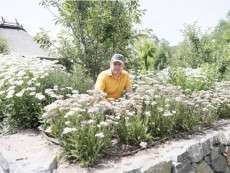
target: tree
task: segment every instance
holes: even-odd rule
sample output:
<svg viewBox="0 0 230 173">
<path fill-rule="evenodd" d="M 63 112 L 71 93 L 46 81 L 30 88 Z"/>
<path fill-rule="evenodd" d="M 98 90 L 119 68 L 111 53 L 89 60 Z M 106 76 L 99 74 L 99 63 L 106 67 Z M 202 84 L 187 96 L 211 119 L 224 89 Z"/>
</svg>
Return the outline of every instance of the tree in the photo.
<svg viewBox="0 0 230 173">
<path fill-rule="evenodd" d="M 213 57 L 213 53 L 214 49 L 213 48 L 213 44 L 208 33 L 202 34 L 200 29 L 195 23 L 193 24 L 187 25 L 183 31 L 184 36 L 184 40 L 180 44 L 173 48 L 173 53 L 171 61 L 172 66 L 173 65 L 187 67 L 197 68 L 198 67 L 203 63 L 211 63 L 215 61 Z"/>
<path fill-rule="evenodd" d="M 168 64 L 169 66 L 169 62 L 171 58 L 171 47 L 170 47 L 168 42 L 165 40 L 163 39 L 159 41 L 157 45 L 157 51 L 155 57 L 154 69 L 160 70 L 167 67 Z"/>
<path fill-rule="evenodd" d="M 33 38 L 34 41 L 39 44 L 41 48 L 46 49 L 50 48 L 52 44 L 52 42 L 48 34 L 48 31 L 45 31 L 45 30 L 41 28 L 40 31 L 41 32 L 36 33 L 36 34 Z"/>
<path fill-rule="evenodd" d="M 136 44 L 136 46 L 138 53 L 138 55 L 141 61 L 142 63 L 143 61 L 144 66 L 146 71 L 149 70 L 149 66 L 152 64 L 153 64 L 154 59 L 154 55 L 156 51 L 156 47 L 153 41 L 154 40 L 148 39 L 150 38 L 143 37 L 141 40 L 140 38 Z"/>
<path fill-rule="evenodd" d="M 109 61 L 113 53 L 121 53 L 127 58 L 127 62 L 132 62 L 131 50 L 129 46 L 132 41 L 132 37 L 134 33 L 132 29 L 133 24 L 140 22 L 140 18 L 143 12 L 139 8 L 138 0 L 130 1 L 87 1 L 65 0 L 62 1 L 58 0 L 42 0 L 40 4 L 47 8 L 54 8 L 58 10 L 57 23 L 66 27 L 66 34 L 68 38 L 72 38 L 72 48 L 75 55 L 73 59 L 74 62 L 78 62 L 85 67 L 94 80 L 95 80 L 100 71 L 108 67 Z"/>
</svg>

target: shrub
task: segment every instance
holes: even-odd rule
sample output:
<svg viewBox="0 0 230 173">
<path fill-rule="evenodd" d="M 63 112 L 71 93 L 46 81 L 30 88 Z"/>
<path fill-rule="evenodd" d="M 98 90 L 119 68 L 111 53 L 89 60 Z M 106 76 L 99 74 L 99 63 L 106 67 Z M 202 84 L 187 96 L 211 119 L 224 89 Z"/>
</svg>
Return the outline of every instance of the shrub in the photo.
<svg viewBox="0 0 230 173">
<path fill-rule="evenodd" d="M 53 88 L 55 85 L 60 87 L 61 88 L 70 87 L 81 92 L 85 92 L 93 86 L 93 82 L 82 70 L 75 66 L 74 70 L 70 73 L 64 72 L 66 71 L 57 70 L 53 70 L 49 71 L 47 77 L 40 80 L 41 86 L 43 87 L 43 91 L 46 88 Z"/>
<path fill-rule="evenodd" d="M 8 44 L 7 46 L 7 41 L 5 39 L 1 38 L 0 39 L 0 54 L 3 53 L 8 53 L 9 51 Z"/>
<path fill-rule="evenodd" d="M 94 116 L 90 116 L 86 111 L 76 113 L 70 112 L 66 113 L 59 111 L 59 118 L 52 119 L 49 123 L 51 124 L 51 128 L 52 134 L 56 135 L 60 140 L 66 154 L 67 158 L 73 160 L 80 161 L 81 165 L 85 166 L 89 166 L 94 164 L 101 156 L 103 151 L 108 148 L 111 144 L 111 140 L 110 127 L 109 123 L 104 121 L 104 115 L 100 113 L 94 114 Z"/>
<path fill-rule="evenodd" d="M 119 116 L 119 119 L 116 126 L 116 133 L 120 142 L 120 143 L 124 144 L 135 145 L 139 145 L 141 141 L 150 142 L 152 141 L 152 139 L 151 135 L 148 130 L 147 121 L 147 119 L 146 118 L 139 115 L 137 115 L 133 112 L 129 112 L 129 113 Z M 133 114 L 132 116 L 128 115 L 126 114 Z"/>
<path fill-rule="evenodd" d="M 211 87 L 216 79 L 214 74 L 211 74 L 207 75 L 209 71 L 206 68 L 205 70 L 207 71 L 203 72 L 202 70 L 200 71 L 204 73 L 198 74 L 197 76 L 190 76 L 186 75 L 185 69 L 179 69 L 181 68 L 170 70 L 170 78 L 169 82 L 174 85 L 181 86 L 184 91 L 188 93 L 190 93 L 194 91 L 207 90 Z M 193 70 L 192 68 L 191 70 Z"/>
<path fill-rule="evenodd" d="M 32 73 L 28 71 L 23 73 L 11 81 L 5 80 L 3 83 L 1 90 L 1 98 L 0 102 L 1 106 L 0 115 L 0 120 L 8 123 L 10 129 L 18 129 L 33 128 L 37 127 L 40 123 L 41 117 L 43 110 L 44 106 L 51 103 L 56 100 L 65 97 L 70 94 L 72 94 L 72 87 L 66 87 L 64 88 L 57 86 L 63 83 L 58 83 L 59 79 L 59 76 L 57 76 L 57 80 L 48 81 L 50 78 L 49 73 L 45 73 L 42 75 L 37 76 Z M 53 86 L 53 88 L 46 88 L 49 86 Z M 46 81 L 50 82 L 47 85 Z"/>
</svg>

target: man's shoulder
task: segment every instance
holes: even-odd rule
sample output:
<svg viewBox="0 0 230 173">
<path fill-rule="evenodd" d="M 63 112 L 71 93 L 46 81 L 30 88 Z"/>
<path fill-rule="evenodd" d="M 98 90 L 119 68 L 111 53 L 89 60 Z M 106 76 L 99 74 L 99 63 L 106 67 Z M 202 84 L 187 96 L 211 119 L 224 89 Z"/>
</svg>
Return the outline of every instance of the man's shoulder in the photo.
<svg viewBox="0 0 230 173">
<path fill-rule="evenodd" d="M 99 73 L 100 78 L 101 77 L 104 77 L 109 76 L 109 69 L 105 70 Z"/>
<path fill-rule="evenodd" d="M 126 76 L 129 76 L 129 74 L 126 70 L 122 70 L 122 74 Z"/>
</svg>

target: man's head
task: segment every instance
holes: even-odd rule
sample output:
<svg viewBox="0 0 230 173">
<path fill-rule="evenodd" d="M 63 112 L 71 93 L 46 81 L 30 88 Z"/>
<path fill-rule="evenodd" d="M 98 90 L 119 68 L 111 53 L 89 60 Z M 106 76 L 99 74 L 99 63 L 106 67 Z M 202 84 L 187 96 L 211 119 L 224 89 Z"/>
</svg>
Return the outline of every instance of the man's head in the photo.
<svg viewBox="0 0 230 173">
<path fill-rule="evenodd" d="M 120 74 L 122 71 L 124 67 L 124 56 L 120 54 L 114 54 L 111 59 L 110 67 L 112 71 L 113 74 Z"/>
</svg>

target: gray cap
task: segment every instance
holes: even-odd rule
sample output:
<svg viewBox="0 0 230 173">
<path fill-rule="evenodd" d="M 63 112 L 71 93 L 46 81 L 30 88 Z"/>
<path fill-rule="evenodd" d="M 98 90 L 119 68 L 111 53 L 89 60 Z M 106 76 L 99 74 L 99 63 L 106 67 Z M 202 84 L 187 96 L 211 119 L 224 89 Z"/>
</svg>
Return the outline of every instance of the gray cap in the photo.
<svg viewBox="0 0 230 173">
<path fill-rule="evenodd" d="M 123 64 L 124 64 L 124 56 L 121 54 L 114 54 L 111 59 L 111 62 L 119 62 Z"/>
</svg>

